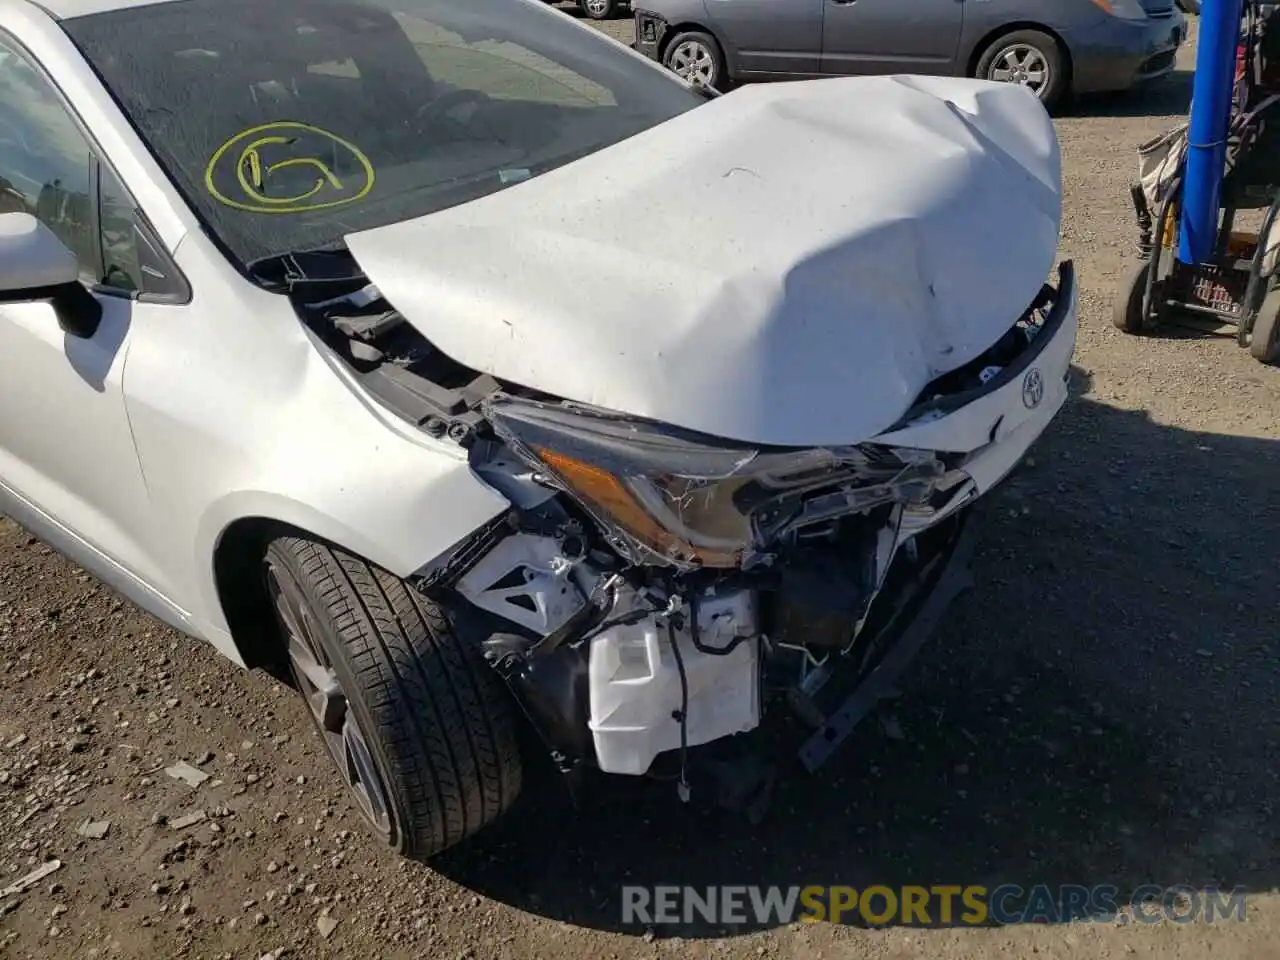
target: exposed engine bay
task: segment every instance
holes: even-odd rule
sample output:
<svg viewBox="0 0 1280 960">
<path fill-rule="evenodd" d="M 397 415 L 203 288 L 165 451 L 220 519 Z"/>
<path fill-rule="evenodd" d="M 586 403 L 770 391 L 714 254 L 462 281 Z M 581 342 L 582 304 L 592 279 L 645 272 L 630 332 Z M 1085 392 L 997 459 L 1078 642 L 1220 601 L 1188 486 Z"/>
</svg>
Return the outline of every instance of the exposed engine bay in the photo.
<svg viewBox="0 0 1280 960">
<path fill-rule="evenodd" d="M 661 755 L 678 757 L 682 774 L 688 749 L 756 728 L 770 705 L 783 704 L 814 730 L 800 757 L 811 770 L 823 762 L 876 700 L 878 675 L 886 685 L 926 638 L 949 600 L 964 587 L 970 504 L 1017 461 L 1030 439 L 1006 439 L 1000 413 L 974 449 L 934 450 L 874 440 L 839 448 L 769 449 L 712 438 L 550 397 L 463 367 L 438 352 L 348 261 L 325 280 L 338 253 L 280 263 L 281 274 L 266 279 L 288 288 L 299 316 L 364 390 L 433 438 L 462 447 L 475 473 L 510 501 L 512 509 L 418 573 L 419 589 L 460 599 L 486 620 L 480 641 L 563 772 L 586 766 L 617 774 L 649 774 Z M 1069 263 L 989 351 L 931 382 L 886 438 L 933 424 L 962 406 L 979 407 L 1002 390 L 1032 407 L 1036 355 L 1070 323 L 1070 347 L 1074 342 L 1074 288 Z"/>
</svg>

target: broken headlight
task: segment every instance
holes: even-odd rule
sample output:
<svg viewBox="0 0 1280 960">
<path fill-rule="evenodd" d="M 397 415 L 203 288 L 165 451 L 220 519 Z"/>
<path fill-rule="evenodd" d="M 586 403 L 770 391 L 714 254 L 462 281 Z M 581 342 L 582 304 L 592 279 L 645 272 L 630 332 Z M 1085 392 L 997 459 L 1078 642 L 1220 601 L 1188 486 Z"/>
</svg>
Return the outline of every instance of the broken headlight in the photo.
<svg viewBox="0 0 1280 960">
<path fill-rule="evenodd" d="M 727 568 L 741 565 L 758 544 L 761 508 L 790 500 L 810 488 L 828 486 L 858 475 L 867 458 L 857 448 L 769 451 L 721 441 L 669 427 L 565 406 L 501 397 L 485 405 L 485 413 L 502 439 L 539 471 L 576 498 L 601 524 L 625 541 L 635 555 L 679 566 Z M 892 474 L 904 466 L 898 460 Z"/>
</svg>

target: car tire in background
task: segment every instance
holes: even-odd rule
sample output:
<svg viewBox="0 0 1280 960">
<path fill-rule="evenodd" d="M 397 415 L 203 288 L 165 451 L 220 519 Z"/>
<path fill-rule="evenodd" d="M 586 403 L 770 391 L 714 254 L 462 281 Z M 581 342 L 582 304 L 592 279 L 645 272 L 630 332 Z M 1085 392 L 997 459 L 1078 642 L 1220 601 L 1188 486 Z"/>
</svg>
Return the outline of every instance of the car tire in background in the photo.
<svg viewBox="0 0 1280 960">
<path fill-rule="evenodd" d="M 689 82 L 721 90 L 726 80 L 724 56 L 715 38 L 703 31 L 684 31 L 673 37 L 668 43 L 662 58 L 664 66 Z"/>
<path fill-rule="evenodd" d="M 578 0 L 580 8 L 587 18 L 595 20 L 604 20 L 612 18 L 616 13 L 620 5 L 620 0 Z"/>
<path fill-rule="evenodd" d="M 1014 31 L 996 38 L 979 57 L 975 72 L 975 77 L 1001 82 L 1020 83 L 1031 88 L 1047 109 L 1052 109 L 1061 103 L 1069 88 L 1068 61 L 1057 41 L 1049 35 L 1040 31 L 1027 29 Z"/>
<path fill-rule="evenodd" d="M 1201 0 L 1177 0 L 1177 5 L 1185 14 L 1198 16 L 1201 11 Z"/>
<path fill-rule="evenodd" d="M 462 643 L 439 608 L 401 580 L 341 550 L 302 537 L 284 536 L 270 542 L 263 561 L 266 584 L 288 652 L 288 662 L 295 685 L 306 701 L 312 719 L 363 818 L 389 847 L 404 855 L 427 858 L 478 832 L 512 805 L 521 787 L 521 765 L 511 700 L 500 678 L 484 661 L 478 649 Z"/>
</svg>

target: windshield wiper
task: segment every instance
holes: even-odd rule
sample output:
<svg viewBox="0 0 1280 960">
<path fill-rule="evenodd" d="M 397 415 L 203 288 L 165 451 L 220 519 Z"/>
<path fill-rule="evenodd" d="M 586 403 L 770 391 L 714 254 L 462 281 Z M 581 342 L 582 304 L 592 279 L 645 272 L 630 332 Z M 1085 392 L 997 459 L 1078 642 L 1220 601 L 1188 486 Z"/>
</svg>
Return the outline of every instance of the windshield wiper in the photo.
<svg viewBox="0 0 1280 960">
<path fill-rule="evenodd" d="M 340 284 L 345 286 L 365 284 L 369 281 L 342 240 L 324 246 L 311 249 L 285 252 L 255 259 L 246 265 L 247 273 L 256 283 L 273 292 L 291 293 L 303 286 Z"/>
</svg>

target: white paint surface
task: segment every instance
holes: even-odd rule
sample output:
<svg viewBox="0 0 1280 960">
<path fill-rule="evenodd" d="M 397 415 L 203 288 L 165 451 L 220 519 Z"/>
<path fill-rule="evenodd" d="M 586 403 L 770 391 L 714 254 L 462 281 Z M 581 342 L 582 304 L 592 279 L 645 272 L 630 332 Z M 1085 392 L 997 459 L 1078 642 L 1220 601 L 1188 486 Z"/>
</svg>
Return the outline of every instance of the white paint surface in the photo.
<svg viewBox="0 0 1280 960">
<path fill-rule="evenodd" d="M 1033 95 L 1016 86 L 947 78 L 869 77 L 753 86 L 741 89 L 620 144 L 473 203 L 347 237 L 351 251 L 389 300 L 445 353 L 474 368 L 563 397 L 742 441 L 799 446 L 856 443 L 889 428 L 935 375 L 961 365 L 991 346 L 1025 309 L 1053 267 L 1061 212 L 1059 149 L 1051 122 Z"/>
</svg>

